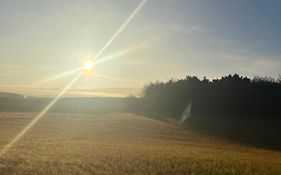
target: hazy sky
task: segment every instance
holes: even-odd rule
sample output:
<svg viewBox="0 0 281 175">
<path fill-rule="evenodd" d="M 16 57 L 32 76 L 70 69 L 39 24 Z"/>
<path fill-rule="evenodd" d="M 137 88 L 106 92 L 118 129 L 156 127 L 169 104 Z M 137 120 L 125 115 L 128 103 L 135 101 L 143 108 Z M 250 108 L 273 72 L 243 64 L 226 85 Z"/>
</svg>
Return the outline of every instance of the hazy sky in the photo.
<svg viewBox="0 0 281 175">
<path fill-rule="evenodd" d="M 281 0 L 276 0 L 148 0 L 140 12 L 120 35 L 114 41 L 103 54 L 100 59 L 129 49 L 131 51 L 96 66 L 96 73 L 102 76 L 95 77 L 83 77 L 75 84 L 76 88 L 140 87 L 147 82 L 157 80 L 166 80 L 170 78 L 181 78 L 187 75 L 205 76 L 212 78 L 235 73 L 247 76 L 261 75 L 276 76 L 281 73 L 281 33 Z M 0 86 L 63 87 L 74 75 L 66 76 L 56 80 L 38 84 L 38 82 L 69 70 L 79 67 L 80 58 L 88 54 L 95 55 L 119 28 L 141 1 L 137 0 L 53 0 L 0 0 Z"/>
</svg>

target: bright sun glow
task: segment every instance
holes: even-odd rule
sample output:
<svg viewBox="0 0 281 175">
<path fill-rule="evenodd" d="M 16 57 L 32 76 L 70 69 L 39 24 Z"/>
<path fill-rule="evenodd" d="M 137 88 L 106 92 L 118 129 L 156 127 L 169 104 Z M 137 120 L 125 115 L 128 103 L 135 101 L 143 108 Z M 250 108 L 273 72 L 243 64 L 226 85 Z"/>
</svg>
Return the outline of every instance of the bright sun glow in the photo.
<svg viewBox="0 0 281 175">
<path fill-rule="evenodd" d="M 83 69 L 88 70 L 92 70 L 94 65 L 94 62 L 90 60 L 85 60 L 87 61 L 84 61 L 83 65 Z"/>
<path fill-rule="evenodd" d="M 90 59 L 86 59 L 85 61 L 81 60 L 80 64 L 80 68 L 86 70 L 81 72 L 80 72 L 58 95 L 40 112 L 30 123 L 17 134 L 15 138 L 14 138 L 7 144 L 2 148 L 0 150 L 0 157 L 1 157 L 19 140 L 25 135 L 27 131 L 31 128 L 39 121 L 41 117 L 45 115 L 53 106 L 64 94 L 69 88 L 71 88 L 74 83 L 80 78 L 83 73 L 86 73 L 86 75 L 90 75 L 94 74 L 94 66 L 97 62 L 94 62 L 92 58 Z M 102 48 L 97 54 L 95 59 L 99 57 L 110 45 L 114 40 L 124 29 L 137 14 L 141 9 L 144 4 L 145 4 L 146 0 L 142 0 L 142 1 L 129 17 L 117 31 L 110 39 Z"/>
<path fill-rule="evenodd" d="M 83 71 L 83 74 L 81 74 L 85 77 L 86 75 L 86 77 L 90 77 L 94 76 L 95 72 L 95 68 L 96 62 L 94 57 L 92 56 L 86 56 L 82 58 L 81 57 L 80 63 L 80 67 Z"/>
</svg>

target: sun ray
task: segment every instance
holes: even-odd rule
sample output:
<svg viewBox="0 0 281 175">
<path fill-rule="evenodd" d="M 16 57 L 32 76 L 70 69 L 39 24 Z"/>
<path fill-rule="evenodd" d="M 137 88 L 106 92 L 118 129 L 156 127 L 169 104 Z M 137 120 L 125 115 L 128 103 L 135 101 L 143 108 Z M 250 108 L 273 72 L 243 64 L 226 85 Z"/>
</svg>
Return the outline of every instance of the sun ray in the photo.
<svg viewBox="0 0 281 175">
<path fill-rule="evenodd" d="M 42 116 L 48 112 L 48 111 L 64 94 L 80 77 L 81 76 L 83 71 L 82 71 L 68 84 L 67 85 L 42 111 L 27 125 L 20 133 L 16 135 L 16 137 L 11 140 L 0 152 L 0 156 L 3 156 L 18 140 L 26 134 L 26 132 L 36 124 Z M 141 9 L 147 0 L 142 0 L 142 1 L 133 12 L 129 17 L 117 31 L 104 46 L 98 53 L 96 56 L 96 59 L 104 52 L 113 41 L 124 29 L 137 14 Z"/>
<path fill-rule="evenodd" d="M 140 45 L 130 48 L 123 50 L 108 56 L 100 59 L 95 62 L 95 65 L 98 64 L 105 62 L 109 60 L 111 60 L 124 55 L 136 50 L 141 48 L 145 47 L 145 44 L 140 44 Z"/>
<path fill-rule="evenodd" d="M 50 103 L 30 122 L 21 132 L 16 135 L 16 137 L 12 140 L 1 150 L 0 155 L 1 156 L 3 156 L 10 148 L 14 144 L 30 129 L 34 126 L 33 125 L 37 123 L 42 116 L 48 112 L 48 111 L 64 94 L 79 78 L 81 75 L 81 73 L 77 74 L 74 79 L 69 83 L 67 85 Z"/>
<path fill-rule="evenodd" d="M 164 35 L 161 35 L 157 37 L 155 37 L 146 42 L 142 43 L 130 48 L 123 50 L 120 51 L 111 55 L 104 57 L 103 57 L 93 63 L 96 64 L 94 65 L 106 62 L 110 60 L 115 59 L 129 53 L 134 51 L 140 49 L 147 47 L 153 43 L 154 42 L 162 39 L 168 36 L 166 34 L 162 34 Z"/>
<path fill-rule="evenodd" d="M 116 38 L 126 27 L 138 13 L 142 8 L 146 2 L 148 0 L 142 0 L 142 1 L 133 12 L 121 26 L 117 31 L 109 40 L 103 47 L 96 55 L 96 59 L 98 59 L 101 55 L 109 46 Z"/>
<path fill-rule="evenodd" d="M 161 35 L 160 37 L 156 37 L 147 42 L 141 43 L 143 44 L 138 44 L 137 46 L 133 47 L 123 50 L 122 50 L 111 55 L 110 55 L 103 57 L 96 61 L 92 61 L 94 62 L 90 64 L 92 64 L 91 67 L 96 65 L 102 63 L 106 62 L 110 60 L 115 59 L 122 56 L 142 48 L 149 46 L 153 41 L 158 41 L 156 40 L 162 39 L 166 37 L 166 35 Z M 45 79 L 34 83 L 30 86 L 35 86 L 46 83 L 52 81 L 56 80 L 63 77 L 76 73 L 81 70 L 86 68 L 82 68 L 86 65 L 81 64 L 83 65 L 79 68 L 78 68 L 64 72 L 59 74 Z"/>
<path fill-rule="evenodd" d="M 44 84 L 48 82 L 53 81 L 66 76 L 79 72 L 81 69 L 82 68 L 77 68 L 75 69 L 61 73 L 57 75 L 50 77 L 40 81 L 34 83 L 30 86 L 36 86 L 42 84 Z"/>
</svg>

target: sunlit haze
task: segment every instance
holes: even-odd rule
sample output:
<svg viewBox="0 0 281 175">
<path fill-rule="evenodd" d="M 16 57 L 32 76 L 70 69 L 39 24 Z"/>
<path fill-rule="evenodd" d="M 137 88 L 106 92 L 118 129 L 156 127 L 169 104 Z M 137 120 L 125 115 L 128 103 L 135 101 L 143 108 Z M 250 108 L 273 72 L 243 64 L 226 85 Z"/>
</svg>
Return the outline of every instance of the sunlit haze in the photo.
<svg viewBox="0 0 281 175">
<path fill-rule="evenodd" d="M 231 2 L 219 0 L 212 1 L 204 0 L 200 1 L 194 0 L 164 0 L 158 1 L 152 0 L 146 2 L 142 9 L 134 18 L 127 27 L 122 30 L 114 40 L 99 57 L 97 61 L 113 56 L 114 58 L 96 65 L 96 73 L 104 76 L 82 77 L 72 87 L 78 89 L 113 88 L 139 88 L 151 81 L 162 80 L 189 75 L 206 76 L 212 78 L 216 78 L 224 75 L 236 73 L 251 77 L 257 74 L 261 75 L 276 76 L 281 73 L 280 50 L 280 34 L 281 24 L 279 19 L 281 11 L 277 8 L 281 5 L 279 1 L 257 1 L 253 2 L 240 0 Z M 96 55 L 100 51 L 129 16 L 140 2 L 139 0 L 119 0 L 97 1 L 93 0 L 71 1 L 37 1 L 33 0 L 19 1 L 7 1 L 0 1 L 0 20 L 1 24 L 0 35 L 0 69 L 1 86 L 9 87 L 48 88 L 62 88 L 74 77 L 76 73 L 65 73 L 79 68 L 79 60 L 86 55 Z M 91 62 L 84 62 L 83 69 L 92 69 L 93 65 Z M 64 74 L 58 78 L 51 78 Z"/>
<path fill-rule="evenodd" d="M 275 0 L 43 0 L 0 0 L 0 169 L 0 175 L 45 174 L 55 175 L 102 174 L 161 174 L 165 175 L 170 174 L 281 174 L 281 112 L 280 108 L 281 88 L 281 0 Z"/>
</svg>

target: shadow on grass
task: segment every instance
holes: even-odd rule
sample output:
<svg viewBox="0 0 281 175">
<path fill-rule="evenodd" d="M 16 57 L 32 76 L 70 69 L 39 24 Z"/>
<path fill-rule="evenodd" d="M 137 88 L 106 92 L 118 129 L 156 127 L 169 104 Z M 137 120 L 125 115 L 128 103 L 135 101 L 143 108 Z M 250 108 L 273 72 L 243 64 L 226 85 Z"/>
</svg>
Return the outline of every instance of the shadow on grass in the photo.
<svg viewBox="0 0 281 175">
<path fill-rule="evenodd" d="M 255 118 L 251 117 L 231 116 L 192 116 L 183 123 L 181 123 L 177 120 L 173 120 L 174 117 L 168 117 L 162 114 L 149 112 L 134 112 L 137 114 L 154 119 L 175 124 L 191 129 L 195 132 L 202 134 L 208 137 L 213 137 L 222 138 L 231 141 L 237 142 L 240 144 L 254 147 L 259 148 L 270 149 L 274 150 L 281 151 L 281 119 L 276 117 L 272 118 L 267 118 L 261 117 Z"/>
</svg>

